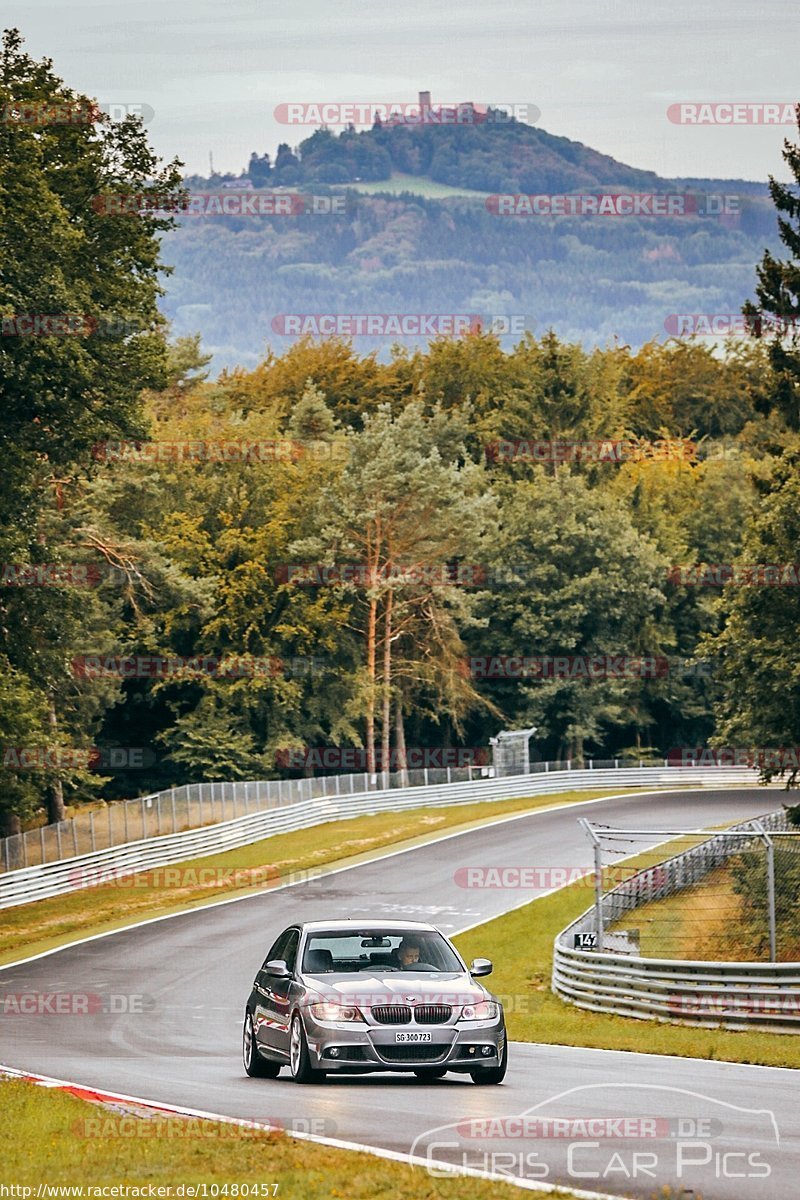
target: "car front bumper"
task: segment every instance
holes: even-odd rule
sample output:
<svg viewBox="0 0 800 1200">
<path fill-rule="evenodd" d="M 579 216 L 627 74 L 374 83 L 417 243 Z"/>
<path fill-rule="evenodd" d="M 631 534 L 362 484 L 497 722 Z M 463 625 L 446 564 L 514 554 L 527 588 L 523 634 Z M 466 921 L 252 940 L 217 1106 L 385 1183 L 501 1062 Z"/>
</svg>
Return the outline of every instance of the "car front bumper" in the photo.
<svg viewBox="0 0 800 1200">
<path fill-rule="evenodd" d="M 321 1022 L 307 1016 L 305 1022 L 309 1053 L 313 1067 L 329 1071 L 413 1071 L 429 1067 L 468 1072 L 481 1068 L 498 1068 L 502 1057 L 505 1038 L 505 1030 L 502 1015 L 494 1020 L 429 1026 L 423 1031 L 431 1035 L 431 1042 L 397 1042 L 397 1033 L 423 1032 L 417 1027 L 378 1026 L 355 1022 Z"/>
</svg>

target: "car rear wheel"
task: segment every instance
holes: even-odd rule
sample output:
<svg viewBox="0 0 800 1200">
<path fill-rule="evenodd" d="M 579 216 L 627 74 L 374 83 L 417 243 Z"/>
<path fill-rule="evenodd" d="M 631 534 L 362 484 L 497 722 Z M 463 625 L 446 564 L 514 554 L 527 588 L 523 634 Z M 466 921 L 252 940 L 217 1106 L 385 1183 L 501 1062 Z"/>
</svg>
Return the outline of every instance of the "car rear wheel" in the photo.
<svg viewBox="0 0 800 1200">
<path fill-rule="evenodd" d="M 507 1038 L 504 1033 L 504 1039 L 503 1050 L 499 1067 L 493 1068 L 481 1068 L 471 1071 L 470 1074 L 472 1081 L 477 1084 L 484 1084 L 488 1085 L 501 1083 L 505 1076 L 507 1070 L 508 1056 L 508 1047 Z"/>
<path fill-rule="evenodd" d="M 321 1082 L 325 1079 L 325 1072 L 316 1069 L 311 1066 L 306 1035 L 300 1015 L 296 1013 L 292 1019 L 290 1035 L 290 1071 L 294 1081 L 301 1084 Z"/>
<path fill-rule="evenodd" d="M 445 1067 L 432 1067 L 430 1068 L 423 1068 L 415 1069 L 413 1073 L 418 1079 L 430 1081 L 442 1078 L 447 1072 Z"/>
<path fill-rule="evenodd" d="M 276 1078 L 280 1070 L 280 1063 L 268 1061 L 261 1057 L 256 1046 L 255 1033 L 251 1014 L 247 1012 L 245 1019 L 243 1033 L 243 1063 L 246 1074 L 251 1077 L 264 1078 Z"/>
</svg>

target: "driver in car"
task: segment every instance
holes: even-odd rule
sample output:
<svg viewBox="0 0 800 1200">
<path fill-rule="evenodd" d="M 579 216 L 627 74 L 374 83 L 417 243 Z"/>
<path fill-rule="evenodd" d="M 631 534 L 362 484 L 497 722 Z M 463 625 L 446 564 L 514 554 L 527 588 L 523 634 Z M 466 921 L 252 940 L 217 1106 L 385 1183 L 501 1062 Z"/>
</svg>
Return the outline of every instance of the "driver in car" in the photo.
<svg viewBox="0 0 800 1200">
<path fill-rule="evenodd" d="M 394 953 L 394 957 L 397 964 L 402 969 L 408 969 L 412 967 L 420 961 L 420 942 L 409 938 L 404 938 L 399 945 Z"/>
</svg>

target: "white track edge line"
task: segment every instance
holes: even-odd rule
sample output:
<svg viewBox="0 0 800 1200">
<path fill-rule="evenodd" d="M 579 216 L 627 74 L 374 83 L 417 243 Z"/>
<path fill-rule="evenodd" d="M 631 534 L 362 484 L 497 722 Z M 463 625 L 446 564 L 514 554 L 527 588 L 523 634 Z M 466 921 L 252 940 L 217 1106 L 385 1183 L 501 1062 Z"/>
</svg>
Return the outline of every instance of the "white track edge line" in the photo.
<svg viewBox="0 0 800 1200">
<path fill-rule="evenodd" d="M 550 1195 L 564 1191 L 566 1186 L 575 1200 L 621 1200 L 621 1196 L 572 1188 L 563 1184 L 545 1184 L 534 1180 L 520 1179 L 465 1166 L 455 1167 L 445 1161 L 428 1159 L 391 1150 L 299 1131 L 293 1131 L 244 1119 L 221 1115 L 186 1107 L 167 1104 L 121 1093 L 116 1093 L 82 1084 L 23 1071 L 0 1064 L 0 1074 L 62 1090 L 69 1088 L 95 1092 L 99 1096 L 111 1101 L 125 1101 L 181 1116 L 190 1116 L 257 1129 L 273 1129 L 295 1139 L 340 1149 L 360 1152 L 413 1167 L 436 1167 L 452 1178 L 467 1176 L 493 1182 L 501 1182 L 522 1189 Z"/>
</svg>

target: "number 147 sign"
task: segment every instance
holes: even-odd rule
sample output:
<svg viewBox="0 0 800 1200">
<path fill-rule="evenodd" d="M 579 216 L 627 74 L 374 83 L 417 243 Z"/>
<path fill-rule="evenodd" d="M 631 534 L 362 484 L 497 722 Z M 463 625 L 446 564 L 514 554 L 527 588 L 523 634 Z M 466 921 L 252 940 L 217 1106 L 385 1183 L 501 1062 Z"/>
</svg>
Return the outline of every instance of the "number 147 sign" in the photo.
<svg viewBox="0 0 800 1200">
<path fill-rule="evenodd" d="M 574 948 L 581 949 L 595 949 L 597 946 L 597 933 L 593 931 L 574 933 Z"/>
</svg>

